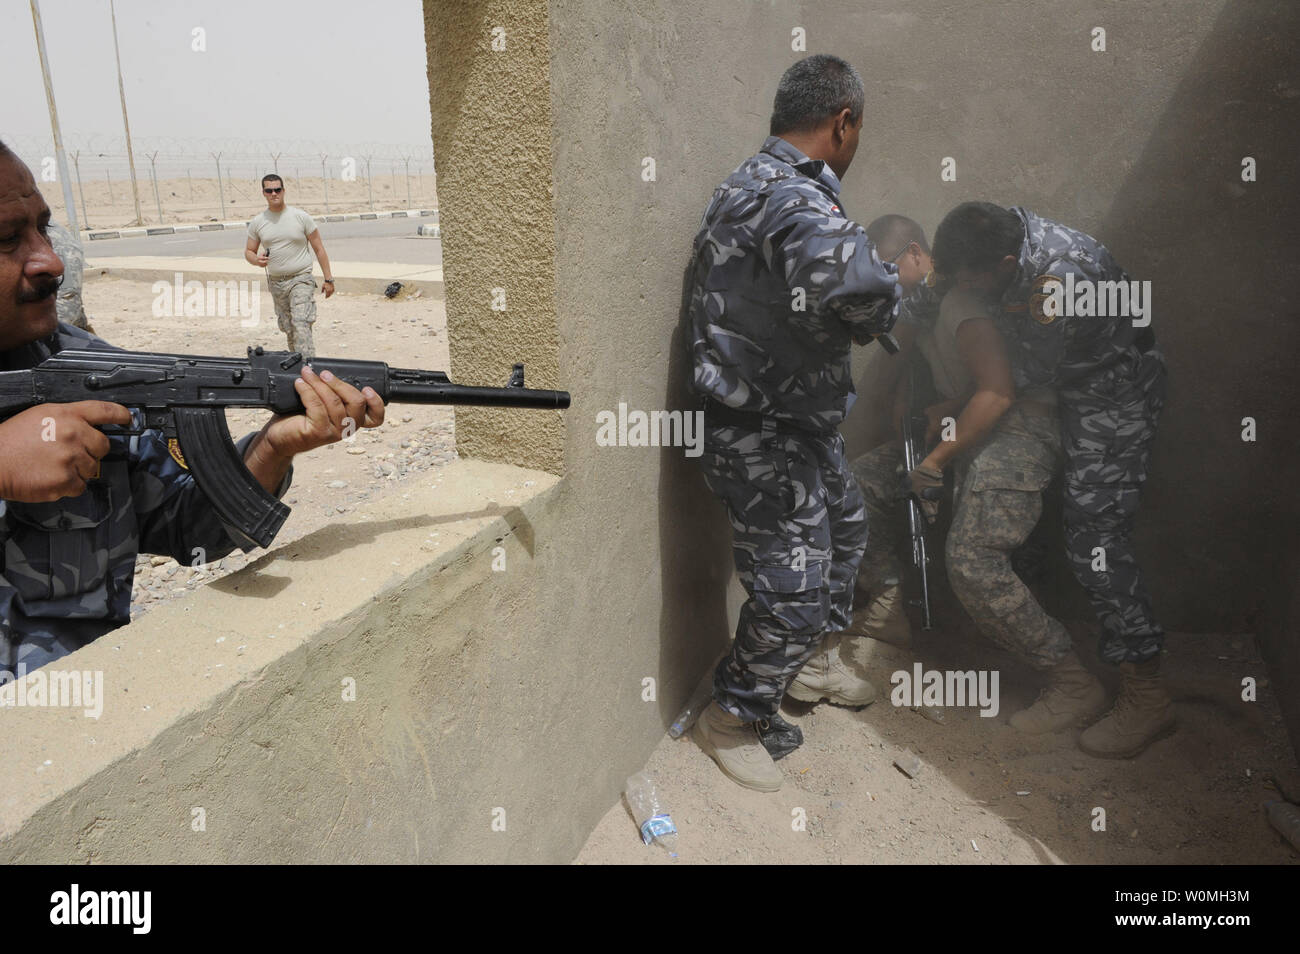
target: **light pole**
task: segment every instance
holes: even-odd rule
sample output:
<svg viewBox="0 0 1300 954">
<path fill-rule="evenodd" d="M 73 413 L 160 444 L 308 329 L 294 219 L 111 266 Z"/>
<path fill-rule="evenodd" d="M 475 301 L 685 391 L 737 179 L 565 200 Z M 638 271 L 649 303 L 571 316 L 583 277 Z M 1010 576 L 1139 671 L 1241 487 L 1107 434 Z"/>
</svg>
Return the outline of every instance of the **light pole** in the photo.
<svg viewBox="0 0 1300 954">
<path fill-rule="evenodd" d="M 48 107 L 50 115 L 56 158 L 66 211 L 73 234 L 79 231 L 75 206 L 72 199 L 71 185 L 64 153 L 45 47 L 42 22 L 37 0 L 31 0 L 31 8 Z M 83 219 L 84 217 L 84 196 L 83 198 Z"/>
<path fill-rule="evenodd" d="M 138 226 L 143 224 L 136 174 L 133 157 L 133 152 L 125 99 L 124 86 L 121 69 L 116 26 L 114 2 L 110 0 L 110 6 L 120 96 L 123 116 L 126 144 L 132 187 L 136 220 L 134 224 Z"/>
</svg>

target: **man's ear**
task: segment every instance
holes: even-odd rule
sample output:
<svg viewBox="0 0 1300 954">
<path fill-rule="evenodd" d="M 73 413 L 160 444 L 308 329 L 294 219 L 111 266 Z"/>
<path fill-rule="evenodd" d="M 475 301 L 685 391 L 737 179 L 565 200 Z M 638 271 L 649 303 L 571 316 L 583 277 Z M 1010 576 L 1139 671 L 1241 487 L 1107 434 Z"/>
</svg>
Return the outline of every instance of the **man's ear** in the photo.
<svg viewBox="0 0 1300 954">
<path fill-rule="evenodd" d="M 851 112 L 848 108 L 844 108 L 835 116 L 833 127 L 833 132 L 838 144 L 847 140 L 847 132 L 852 127 L 851 118 Z"/>
</svg>

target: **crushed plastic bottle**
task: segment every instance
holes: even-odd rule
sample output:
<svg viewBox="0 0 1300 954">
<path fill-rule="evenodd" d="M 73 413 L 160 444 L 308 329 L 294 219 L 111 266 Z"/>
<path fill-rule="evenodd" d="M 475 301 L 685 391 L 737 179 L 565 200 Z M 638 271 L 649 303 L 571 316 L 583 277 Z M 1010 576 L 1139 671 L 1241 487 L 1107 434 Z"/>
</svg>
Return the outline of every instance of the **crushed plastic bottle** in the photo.
<svg viewBox="0 0 1300 954">
<path fill-rule="evenodd" d="M 653 781 L 645 772 L 638 772 L 628 778 L 625 789 L 625 798 L 640 829 L 643 842 L 648 845 L 657 844 L 676 857 L 676 829 L 668 813 L 664 811 Z"/>
<path fill-rule="evenodd" d="M 1300 808 L 1288 802 L 1276 800 L 1266 802 L 1265 807 L 1268 819 L 1271 824 L 1296 850 L 1300 852 Z"/>
<path fill-rule="evenodd" d="M 701 713 L 712 701 L 713 666 L 704 674 L 687 703 L 670 726 L 668 732 L 670 738 L 677 739 L 689 732 Z"/>
<path fill-rule="evenodd" d="M 670 726 L 668 731 L 671 738 L 677 739 L 689 732 L 705 708 L 709 706 L 713 699 L 713 686 L 714 674 L 719 665 L 728 654 L 729 650 L 718 655 L 711 665 L 706 668 L 702 675 L 686 705 Z"/>
</svg>

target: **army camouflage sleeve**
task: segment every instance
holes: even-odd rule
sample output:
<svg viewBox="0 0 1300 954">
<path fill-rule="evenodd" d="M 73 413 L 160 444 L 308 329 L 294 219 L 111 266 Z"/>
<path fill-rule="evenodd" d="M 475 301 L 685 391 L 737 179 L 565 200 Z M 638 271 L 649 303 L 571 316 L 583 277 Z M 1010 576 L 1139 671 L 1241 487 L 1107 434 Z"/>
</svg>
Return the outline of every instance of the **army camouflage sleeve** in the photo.
<svg viewBox="0 0 1300 954">
<path fill-rule="evenodd" d="M 922 282 L 901 300 L 898 310 L 897 324 L 914 327 L 921 336 L 932 332 L 938 320 L 942 298 L 934 286 L 927 282 Z"/>
<path fill-rule="evenodd" d="M 763 228 L 765 253 L 774 272 L 782 274 L 792 292 L 802 288 L 806 296 L 806 310 L 792 312 L 792 321 L 804 320 L 818 324 L 809 330 L 818 331 L 827 319 L 843 321 L 854 341 L 863 344 L 892 327 L 895 308 L 899 295 L 896 266 L 882 262 L 863 228 L 848 218 L 822 193 L 809 184 L 771 203 L 771 221 Z"/>
<path fill-rule="evenodd" d="M 199 489 L 192 475 L 175 460 L 161 434 L 156 431 L 146 431 L 139 439 L 131 454 L 130 475 L 133 505 L 137 516 L 140 552 L 171 556 L 183 565 L 219 559 L 233 551 L 239 544 Z M 241 460 L 255 435 L 249 434 L 236 443 Z M 292 467 L 274 496 L 281 497 L 287 491 L 292 479 Z"/>
</svg>

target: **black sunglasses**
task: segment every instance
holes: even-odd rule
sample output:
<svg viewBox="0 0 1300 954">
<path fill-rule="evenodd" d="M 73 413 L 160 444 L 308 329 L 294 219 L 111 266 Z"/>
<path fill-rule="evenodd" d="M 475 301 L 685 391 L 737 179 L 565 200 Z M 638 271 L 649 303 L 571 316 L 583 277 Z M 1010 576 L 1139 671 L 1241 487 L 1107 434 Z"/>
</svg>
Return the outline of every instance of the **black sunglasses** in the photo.
<svg viewBox="0 0 1300 954">
<path fill-rule="evenodd" d="M 283 186 L 278 188 L 264 188 L 264 193 L 269 194 L 277 194 L 283 192 Z"/>
</svg>

